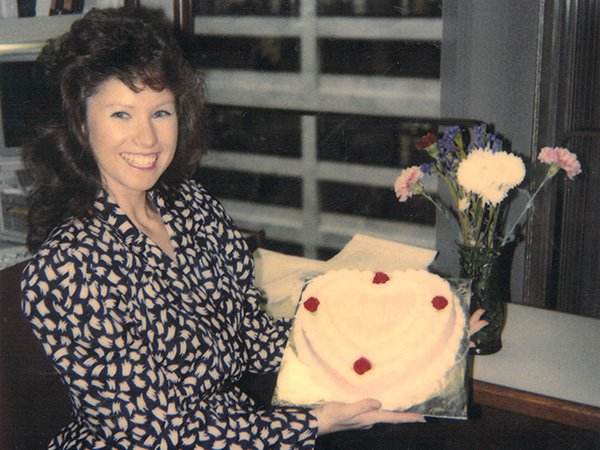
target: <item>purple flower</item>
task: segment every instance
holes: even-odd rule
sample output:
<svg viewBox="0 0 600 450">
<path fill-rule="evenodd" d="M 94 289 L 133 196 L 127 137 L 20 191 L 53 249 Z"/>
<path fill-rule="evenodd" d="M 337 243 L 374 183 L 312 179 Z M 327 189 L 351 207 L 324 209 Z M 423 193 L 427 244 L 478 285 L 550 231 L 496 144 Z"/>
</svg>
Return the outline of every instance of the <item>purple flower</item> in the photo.
<svg viewBox="0 0 600 450">
<path fill-rule="evenodd" d="M 434 172 L 435 163 L 433 162 L 429 162 L 431 163 L 425 163 L 420 166 L 420 169 L 423 174 L 428 175 L 432 175 Z"/>
<path fill-rule="evenodd" d="M 454 139 L 457 134 L 461 133 L 461 129 L 457 126 L 453 126 L 445 130 L 441 138 L 439 139 L 438 144 L 441 150 L 441 154 L 444 155 L 448 153 L 453 153 L 456 149 L 456 144 Z"/>
<path fill-rule="evenodd" d="M 503 141 L 492 134 L 490 139 L 491 143 L 491 149 L 492 153 L 495 153 L 503 150 Z"/>
<path fill-rule="evenodd" d="M 503 141 L 499 138 L 493 134 L 488 133 L 487 128 L 488 128 L 487 124 L 483 123 L 479 125 L 474 127 L 473 130 L 474 137 L 472 141 L 467 147 L 467 151 L 469 153 L 475 149 L 485 148 L 489 148 L 493 154 L 503 150 Z"/>
<path fill-rule="evenodd" d="M 473 147 L 484 148 L 486 139 L 488 135 L 487 130 L 487 124 L 483 123 L 474 127 L 474 140 L 469 147 L 469 151 Z"/>
</svg>

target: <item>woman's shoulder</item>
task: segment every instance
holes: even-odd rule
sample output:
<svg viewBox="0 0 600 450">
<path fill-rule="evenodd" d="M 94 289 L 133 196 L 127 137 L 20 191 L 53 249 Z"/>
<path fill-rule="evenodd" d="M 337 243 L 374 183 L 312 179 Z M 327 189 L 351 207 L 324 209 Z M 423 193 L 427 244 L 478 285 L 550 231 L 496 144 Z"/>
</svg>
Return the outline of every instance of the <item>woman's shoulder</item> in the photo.
<svg viewBox="0 0 600 450">
<path fill-rule="evenodd" d="M 204 187 L 200 182 L 194 179 L 188 179 L 183 181 L 175 187 L 175 191 L 181 196 L 187 199 L 191 200 L 193 199 L 197 201 L 204 202 L 212 202 L 213 198 Z"/>
<path fill-rule="evenodd" d="M 73 272 L 74 268 L 83 266 L 91 253 L 91 247 L 88 243 L 86 228 L 81 220 L 70 219 L 55 228 L 29 261 L 23 270 L 21 284 L 22 293 L 25 299 L 34 299 L 42 286 L 42 292 L 48 291 L 49 287 L 62 282 L 64 274 Z"/>
<path fill-rule="evenodd" d="M 221 216 L 225 213 L 223 206 L 218 199 L 209 193 L 199 181 L 193 179 L 189 179 L 170 189 L 174 192 L 174 207 L 178 209 L 182 208 L 191 209 L 204 215 L 212 213 L 215 213 Z"/>
<path fill-rule="evenodd" d="M 48 265 L 57 260 L 66 260 L 79 261 L 83 262 L 88 259 L 94 254 L 108 241 L 114 241 L 111 228 L 107 226 L 97 217 L 90 217 L 88 218 L 71 218 L 56 227 L 51 233 L 33 257 L 33 261 L 43 262 Z"/>
<path fill-rule="evenodd" d="M 130 256 L 123 249 L 112 228 L 97 217 L 92 217 L 81 219 L 70 219 L 55 228 L 50 235 L 29 261 L 22 274 L 21 286 L 24 296 L 31 290 L 37 292 L 39 282 L 43 281 L 45 286 L 53 286 L 59 289 L 70 289 L 78 285 L 84 285 L 94 280 L 114 281 L 107 275 L 114 273 L 121 274 L 130 263 Z"/>
<path fill-rule="evenodd" d="M 178 186 L 174 195 L 175 200 L 172 204 L 173 209 L 177 211 L 176 214 L 187 218 L 193 218 L 192 222 L 212 236 L 219 236 L 232 233 L 237 229 L 234 221 L 228 213 L 220 201 L 206 190 L 199 181 L 193 180 L 189 180 L 182 183 Z"/>
<path fill-rule="evenodd" d="M 80 218 L 73 218 L 69 219 L 54 229 L 50 235 L 48 240 L 50 244 L 54 243 L 75 244 L 82 246 L 93 246 L 99 240 L 108 239 L 107 233 L 111 234 L 112 228 L 97 215 L 95 216 Z"/>
</svg>

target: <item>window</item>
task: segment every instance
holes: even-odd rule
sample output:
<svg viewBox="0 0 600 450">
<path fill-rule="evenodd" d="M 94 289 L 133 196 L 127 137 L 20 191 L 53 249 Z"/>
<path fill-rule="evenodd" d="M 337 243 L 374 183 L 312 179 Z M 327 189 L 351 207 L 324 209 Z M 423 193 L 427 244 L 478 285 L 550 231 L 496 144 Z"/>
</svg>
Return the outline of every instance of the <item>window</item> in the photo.
<svg viewBox="0 0 600 450">
<path fill-rule="evenodd" d="M 212 118 L 212 141 L 199 176 L 208 189 L 221 199 L 240 226 L 265 229 L 269 248 L 314 257 L 327 257 L 341 248 L 355 232 L 365 232 L 429 247 L 435 247 L 435 211 L 424 199 L 416 199 L 401 207 L 394 196 L 393 183 L 401 167 L 422 162 L 412 148 L 419 136 L 437 127 L 439 120 L 441 13 L 439 1 L 229 1 L 193 2 L 194 36 L 188 48 L 193 62 L 205 71 Z"/>
</svg>

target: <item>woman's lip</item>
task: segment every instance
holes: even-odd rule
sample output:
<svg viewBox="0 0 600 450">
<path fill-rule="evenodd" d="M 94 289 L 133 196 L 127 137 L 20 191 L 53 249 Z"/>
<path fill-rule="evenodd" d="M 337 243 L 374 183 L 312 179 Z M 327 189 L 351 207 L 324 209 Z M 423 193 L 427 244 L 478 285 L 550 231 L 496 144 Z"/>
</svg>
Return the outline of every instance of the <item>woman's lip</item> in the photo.
<svg viewBox="0 0 600 450">
<path fill-rule="evenodd" d="M 135 153 L 121 153 L 120 156 L 130 165 L 136 168 L 141 169 L 149 169 L 154 167 L 160 153 L 143 154 Z"/>
</svg>

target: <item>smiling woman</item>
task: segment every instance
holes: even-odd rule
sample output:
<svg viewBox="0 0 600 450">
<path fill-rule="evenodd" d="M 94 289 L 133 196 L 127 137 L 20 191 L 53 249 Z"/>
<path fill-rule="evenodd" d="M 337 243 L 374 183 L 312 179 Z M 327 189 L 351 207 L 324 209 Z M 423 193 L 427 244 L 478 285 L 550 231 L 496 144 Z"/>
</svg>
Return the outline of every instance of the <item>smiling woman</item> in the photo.
<svg viewBox="0 0 600 450">
<path fill-rule="evenodd" d="M 271 319 L 260 307 L 261 296 L 254 284 L 254 262 L 246 241 L 220 203 L 190 177 L 204 148 L 201 81 L 183 58 L 169 29 L 146 13 L 128 13 L 123 10 L 92 10 L 44 48 L 37 62 L 60 111 L 43 119 L 36 138 L 23 149 L 34 180 L 30 201 L 28 245 L 35 254 L 23 271 L 21 309 L 68 390 L 74 418 L 52 441 L 50 448 L 313 448 L 317 435 L 344 429 L 367 428 L 377 422 L 424 421 L 420 414 L 383 411 L 379 402 L 367 398 L 353 403 L 327 403 L 315 408 L 261 408 L 237 386 L 242 374 L 275 371 L 279 366 L 291 322 Z"/>
</svg>

